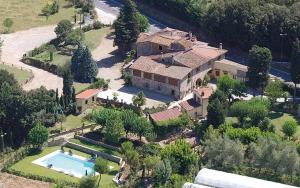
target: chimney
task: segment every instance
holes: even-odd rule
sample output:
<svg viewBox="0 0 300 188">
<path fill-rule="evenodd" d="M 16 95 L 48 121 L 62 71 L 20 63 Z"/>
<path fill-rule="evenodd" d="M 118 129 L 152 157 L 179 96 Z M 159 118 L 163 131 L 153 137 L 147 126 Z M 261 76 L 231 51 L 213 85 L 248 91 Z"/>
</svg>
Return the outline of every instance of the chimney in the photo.
<svg viewBox="0 0 300 188">
<path fill-rule="evenodd" d="M 189 35 L 189 40 L 192 40 L 193 36 L 192 32 L 190 30 Z"/>
<path fill-rule="evenodd" d="M 163 60 L 163 52 L 161 52 L 160 58 L 160 62 L 164 61 Z"/>
<path fill-rule="evenodd" d="M 222 43 L 220 43 L 219 48 L 221 51 L 223 48 L 223 47 Z"/>
</svg>

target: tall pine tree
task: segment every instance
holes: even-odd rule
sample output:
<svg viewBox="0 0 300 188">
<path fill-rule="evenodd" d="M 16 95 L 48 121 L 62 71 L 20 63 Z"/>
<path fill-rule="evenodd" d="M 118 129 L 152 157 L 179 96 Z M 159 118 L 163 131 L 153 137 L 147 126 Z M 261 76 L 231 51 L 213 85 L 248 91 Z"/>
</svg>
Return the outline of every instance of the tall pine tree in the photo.
<svg viewBox="0 0 300 188">
<path fill-rule="evenodd" d="M 260 88 L 263 92 L 268 82 L 270 66 L 272 61 L 272 56 L 271 51 L 267 48 L 254 45 L 249 52 L 249 67 L 247 75 L 249 80 L 248 83 L 250 87 L 256 90 Z"/>
<path fill-rule="evenodd" d="M 126 52 L 130 50 L 132 46 L 136 41 L 140 33 L 140 27 L 138 15 L 139 13 L 137 10 L 135 3 L 131 0 L 124 0 L 124 5 L 121 9 L 119 17 L 117 19 L 114 24 L 115 34 L 116 36 L 114 42 L 118 47 L 120 52 Z"/>
<path fill-rule="evenodd" d="M 66 97 L 67 101 L 71 101 L 72 97 L 72 91 L 73 81 L 73 77 L 70 69 L 66 69 L 68 70 L 64 71 L 63 78 L 63 95 Z"/>
<path fill-rule="evenodd" d="M 291 66 L 290 70 L 291 78 L 294 84 L 294 99 L 296 95 L 297 84 L 299 84 L 300 82 L 300 40 L 299 42 L 298 38 L 294 44 L 291 60 Z"/>
<path fill-rule="evenodd" d="M 90 51 L 88 47 L 81 44 L 80 45 L 79 43 L 78 48 L 74 53 L 71 60 L 71 70 L 75 80 L 79 82 L 88 83 L 90 83 L 94 81 L 97 76 L 98 72 L 98 68 L 96 63 L 93 59 Z"/>
</svg>

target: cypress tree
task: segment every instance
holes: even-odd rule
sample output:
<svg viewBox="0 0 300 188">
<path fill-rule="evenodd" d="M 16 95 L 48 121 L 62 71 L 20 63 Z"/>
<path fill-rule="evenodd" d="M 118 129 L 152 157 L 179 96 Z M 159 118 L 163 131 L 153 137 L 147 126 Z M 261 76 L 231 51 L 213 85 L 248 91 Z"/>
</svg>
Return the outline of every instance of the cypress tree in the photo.
<svg viewBox="0 0 300 188">
<path fill-rule="evenodd" d="M 296 84 L 299 84 L 300 82 L 300 40 L 299 42 L 298 38 L 294 44 L 291 60 L 291 66 L 290 70 L 291 78 L 294 84 L 294 94 L 293 96 L 295 99 L 296 95 Z M 295 101 L 294 99 L 293 101 Z"/>
<path fill-rule="evenodd" d="M 79 44 L 78 48 L 74 53 L 71 60 L 71 70 L 73 74 L 75 80 L 81 82 L 86 83 L 90 83 L 94 81 L 97 76 L 98 72 L 98 68 L 96 63 L 93 59 L 90 51 L 87 47 L 81 44 Z"/>
<path fill-rule="evenodd" d="M 72 74 L 70 70 L 71 69 L 68 69 L 64 71 L 63 78 L 63 95 L 69 100 L 71 100 L 72 94 L 73 78 Z"/>
<path fill-rule="evenodd" d="M 114 26 L 116 37 L 114 41 L 114 42 L 118 47 L 120 51 L 121 52 L 125 52 L 130 50 L 132 45 L 135 43 L 140 33 L 140 28 L 138 18 L 138 12 L 135 3 L 130 0 L 124 0 L 124 5 L 121 9 L 120 14 L 116 21 L 115 20 Z"/>
</svg>

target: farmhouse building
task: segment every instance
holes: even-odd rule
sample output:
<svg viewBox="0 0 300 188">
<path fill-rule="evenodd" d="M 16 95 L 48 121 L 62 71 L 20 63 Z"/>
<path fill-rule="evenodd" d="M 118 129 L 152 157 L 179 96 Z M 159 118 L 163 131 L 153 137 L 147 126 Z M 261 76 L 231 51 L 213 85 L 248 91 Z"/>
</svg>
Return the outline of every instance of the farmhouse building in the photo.
<svg viewBox="0 0 300 188">
<path fill-rule="evenodd" d="M 222 44 L 220 44 L 219 48 L 211 47 L 206 43 L 198 41 L 191 33 L 181 31 L 169 28 L 167 28 L 153 34 L 142 33 L 138 39 L 136 44 L 137 52 L 137 58 L 129 68 L 132 78 L 132 83 L 134 86 L 158 92 L 166 95 L 170 95 L 177 99 L 182 98 L 193 91 L 196 88 L 202 86 L 205 76 L 208 75 L 215 78 L 225 74 L 237 79 L 245 80 L 246 78 L 247 67 L 225 59 L 226 50 L 222 48 Z"/>
</svg>

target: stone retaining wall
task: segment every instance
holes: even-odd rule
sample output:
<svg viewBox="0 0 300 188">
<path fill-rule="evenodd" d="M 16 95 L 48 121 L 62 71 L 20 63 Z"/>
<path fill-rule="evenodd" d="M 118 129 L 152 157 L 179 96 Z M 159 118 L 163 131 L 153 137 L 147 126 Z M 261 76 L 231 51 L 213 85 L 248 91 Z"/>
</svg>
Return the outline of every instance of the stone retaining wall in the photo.
<svg viewBox="0 0 300 188">
<path fill-rule="evenodd" d="M 80 151 L 88 154 L 100 156 L 103 158 L 117 163 L 120 164 L 122 163 L 122 158 L 112 155 L 102 152 L 96 150 L 83 146 L 73 143 L 69 142 L 68 142 L 64 145 L 64 146 Z"/>
<path fill-rule="evenodd" d="M 106 144 L 102 142 L 97 141 L 81 136 L 75 135 L 74 138 L 75 138 L 82 141 L 92 144 L 104 147 L 108 149 L 110 149 L 115 150 L 120 152 L 120 148 Z"/>
</svg>

